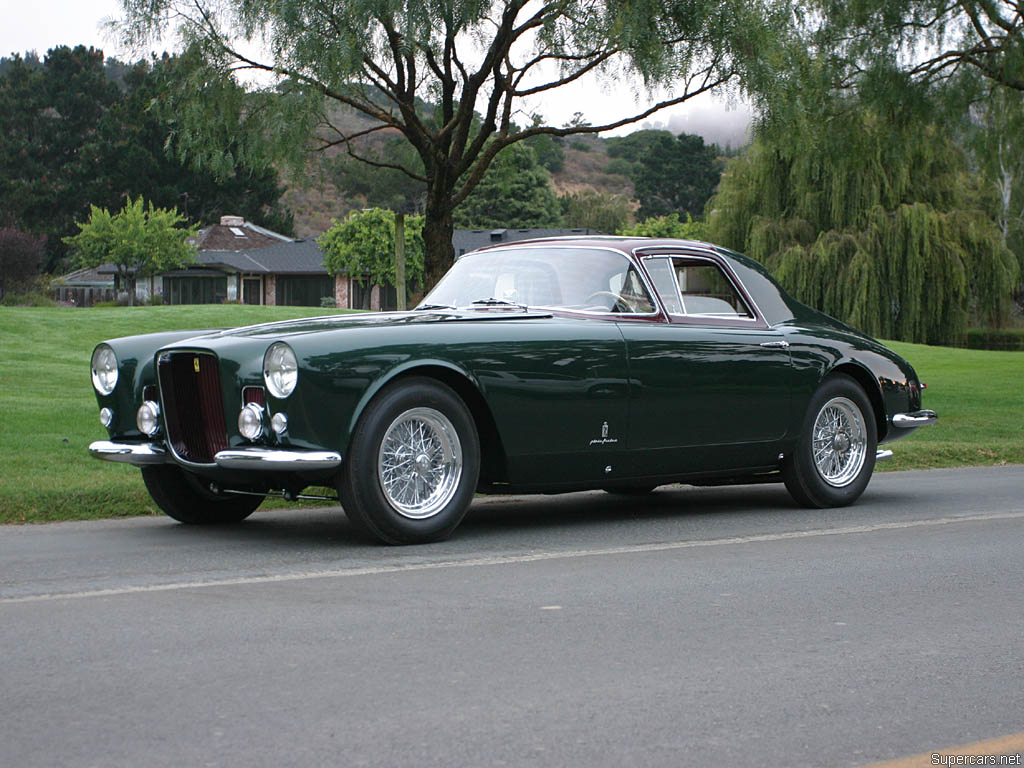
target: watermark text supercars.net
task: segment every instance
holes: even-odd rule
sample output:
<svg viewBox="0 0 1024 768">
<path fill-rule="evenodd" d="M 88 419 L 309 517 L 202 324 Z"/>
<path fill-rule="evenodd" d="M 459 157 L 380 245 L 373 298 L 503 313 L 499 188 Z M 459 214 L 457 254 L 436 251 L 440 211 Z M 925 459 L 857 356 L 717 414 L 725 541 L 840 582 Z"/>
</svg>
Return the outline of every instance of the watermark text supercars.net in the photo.
<svg viewBox="0 0 1024 768">
<path fill-rule="evenodd" d="M 1021 753 L 1005 755 L 977 754 L 951 754 L 931 753 L 931 764 L 935 766 L 1019 766 L 1024 765 Z"/>
</svg>

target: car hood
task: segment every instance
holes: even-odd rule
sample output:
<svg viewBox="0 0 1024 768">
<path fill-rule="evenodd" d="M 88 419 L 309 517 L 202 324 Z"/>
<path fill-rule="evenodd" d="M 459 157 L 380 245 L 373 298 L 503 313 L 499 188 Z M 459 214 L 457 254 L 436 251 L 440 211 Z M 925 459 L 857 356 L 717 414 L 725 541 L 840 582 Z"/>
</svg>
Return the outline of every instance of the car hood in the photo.
<svg viewBox="0 0 1024 768">
<path fill-rule="evenodd" d="M 226 330 L 212 335 L 213 338 L 255 338 L 272 337 L 279 338 L 346 329 L 389 327 L 429 323 L 505 321 L 512 320 L 533 320 L 553 317 L 550 313 L 537 311 L 524 311 L 519 309 L 487 308 L 478 310 L 434 310 L 399 312 L 359 313 L 332 315 L 275 322 Z"/>
</svg>

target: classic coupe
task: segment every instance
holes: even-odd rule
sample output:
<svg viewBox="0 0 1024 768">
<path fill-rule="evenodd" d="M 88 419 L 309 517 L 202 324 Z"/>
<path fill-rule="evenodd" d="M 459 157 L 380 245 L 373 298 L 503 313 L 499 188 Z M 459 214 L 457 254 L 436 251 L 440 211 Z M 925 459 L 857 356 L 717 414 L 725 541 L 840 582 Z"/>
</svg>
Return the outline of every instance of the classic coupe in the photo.
<svg viewBox="0 0 1024 768">
<path fill-rule="evenodd" d="M 92 379 L 108 440 L 94 442 L 88 450 L 97 458 L 137 465 L 156 506 L 183 524 L 225 524 L 243 520 L 270 494 L 299 499 L 308 487 L 333 488 L 353 526 L 389 544 L 437 541 L 453 533 L 477 493 L 551 493 L 589 489 L 640 495 L 667 483 L 707 484 L 784 482 L 796 503 L 819 508 L 851 504 L 865 491 L 876 462 L 893 454 L 879 447 L 936 421 L 935 412 L 921 409 L 921 382 L 906 361 L 870 337 L 791 298 L 760 264 L 737 253 L 702 242 L 635 238 L 593 237 L 537 240 L 497 246 L 463 256 L 413 311 L 326 316 L 224 330 L 159 333 L 115 339 L 98 344 L 92 357 Z"/>
</svg>

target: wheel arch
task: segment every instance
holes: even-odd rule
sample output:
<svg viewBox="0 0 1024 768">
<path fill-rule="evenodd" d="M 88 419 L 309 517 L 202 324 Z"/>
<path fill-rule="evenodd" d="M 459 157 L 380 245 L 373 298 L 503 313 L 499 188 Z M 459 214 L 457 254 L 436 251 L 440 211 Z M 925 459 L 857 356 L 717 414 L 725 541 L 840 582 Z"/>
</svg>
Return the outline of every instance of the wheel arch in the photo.
<svg viewBox="0 0 1024 768">
<path fill-rule="evenodd" d="M 389 371 L 373 383 L 362 396 L 353 413 L 348 428 L 348 451 L 357 424 L 369 404 L 383 389 L 403 380 L 416 377 L 433 379 L 451 388 L 468 409 L 476 427 L 480 443 L 481 458 L 480 484 L 503 481 L 507 478 L 505 451 L 496 422 L 490 408 L 477 383 L 470 373 L 448 361 L 438 360 L 426 360 L 405 364 Z"/>
<path fill-rule="evenodd" d="M 878 381 L 868 369 L 853 361 L 845 361 L 832 368 L 823 379 L 836 374 L 843 374 L 851 378 L 859 384 L 864 391 L 871 405 L 877 430 L 878 441 L 880 442 L 887 431 L 887 419 L 881 391 Z"/>
</svg>

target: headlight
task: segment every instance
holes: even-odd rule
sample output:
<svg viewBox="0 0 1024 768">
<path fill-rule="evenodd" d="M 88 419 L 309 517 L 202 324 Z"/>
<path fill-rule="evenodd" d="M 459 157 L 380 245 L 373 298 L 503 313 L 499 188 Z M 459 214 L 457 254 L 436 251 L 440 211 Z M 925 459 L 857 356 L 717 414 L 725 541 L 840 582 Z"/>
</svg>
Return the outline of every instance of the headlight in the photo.
<svg viewBox="0 0 1024 768">
<path fill-rule="evenodd" d="M 282 399 L 287 398 L 296 388 L 298 374 L 296 357 L 293 351 L 286 343 L 276 342 L 269 347 L 264 358 L 264 375 L 267 388 L 275 398 Z"/>
<path fill-rule="evenodd" d="M 118 364 L 116 356 L 112 348 L 102 343 L 94 351 L 91 364 L 93 385 L 100 394 L 105 396 L 112 393 L 118 380 Z"/>
<path fill-rule="evenodd" d="M 159 431 L 159 405 L 153 401 L 144 401 L 137 413 L 137 426 L 140 431 L 148 436 L 153 436 Z"/>
</svg>

